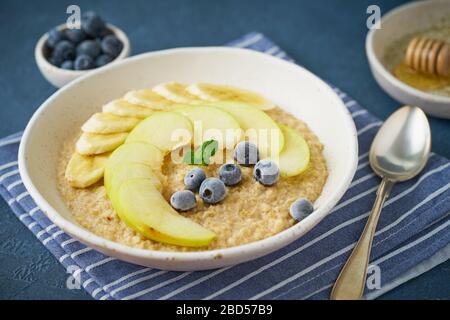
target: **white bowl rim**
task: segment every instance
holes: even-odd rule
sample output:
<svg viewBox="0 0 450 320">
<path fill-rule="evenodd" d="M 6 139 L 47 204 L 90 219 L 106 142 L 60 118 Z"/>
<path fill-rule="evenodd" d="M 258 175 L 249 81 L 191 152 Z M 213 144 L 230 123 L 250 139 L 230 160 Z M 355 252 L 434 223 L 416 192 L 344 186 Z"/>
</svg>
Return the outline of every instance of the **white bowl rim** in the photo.
<svg viewBox="0 0 450 320">
<path fill-rule="evenodd" d="M 106 66 L 98 67 L 93 69 L 83 70 L 69 70 L 60 68 L 50 63 L 44 55 L 43 50 L 44 46 L 47 41 L 48 37 L 48 31 L 41 36 L 36 44 L 34 52 L 36 59 L 40 60 L 39 62 L 43 64 L 47 67 L 53 72 L 57 72 L 63 74 L 74 76 L 80 76 L 84 74 Z M 113 31 L 113 32 L 123 43 L 123 47 L 120 53 L 116 58 L 107 64 L 115 62 L 122 60 L 128 56 L 130 51 L 130 45 L 129 40 L 125 32 L 116 26 L 112 24 L 107 23 L 106 26 Z M 55 27 L 61 31 L 67 24 L 61 24 Z"/>
<path fill-rule="evenodd" d="M 391 74 L 383 65 L 374 52 L 373 43 L 374 34 L 379 31 L 377 29 L 371 29 L 366 36 L 366 43 L 365 41 L 366 52 L 368 59 L 382 76 L 389 81 L 391 85 L 395 87 L 399 90 L 403 91 L 410 95 L 423 100 L 450 104 L 450 97 L 432 94 L 420 90 L 410 86 L 401 81 Z M 387 12 L 382 18 L 380 23 L 382 27 L 384 21 L 390 18 L 400 12 L 408 10 L 416 7 L 434 3 L 431 1 L 427 1 L 417 1 L 401 5 Z M 435 0 L 435 2 L 448 2 L 448 0 Z"/>
<path fill-rule="evenodd" d="M 327 83 L 303 67 L 263 53 L 241 48 L 213 47 L 183 47 L 150 52 L 134 56 L 91 72 L 74 80 L 50 96 L 36 111 L 31 118 L 24 131 L 18 153 L 18 166 L 23 183 L 38 206 L 50 219 L 64 231 L 86 244 L 96 247 L 123 254 L 123 256 L 131 256 L 143 259 L 169 260 L 183 262 L 206 260 L 214 259 L 240 257 L 247 252 L 258 252 L 264 248 L 271 247 L 278 249 L 287 245 L 299 238 L 302 233 L 311 229 L 326 216 L 342 197 L 347 190 L 355 174 L 358 162 L 358 144 L 356 127 L 349 111 L 342 101 Z M 153 56 L 164 55 L 175 53 L 204 52 L 216 51 L 263 56 L 268 59 L 272 59 L 275 63 L 301 69 L 317 81 L 323 84 L 324 90 L 328 90 L 331 94 L 336 96 L 340 104 L 335 107 L 340 107 L 346 116 L 347 125 L 352 132 L 353 139 L 349 142 L 352 152 L 349 157 L 349 169 L 342 178 L 339 185 L 335 188 L 328 202 L 315 210 L 313 214 L 289 228 L 268 238 L 233 247 L 202 251 L 190 251 L 186 252 L 172 251 L 162 251 L 136 248 L 115 242 L 97 235 L 62 217 L 45 199 L 40 193 L 31 180 L 26 163 L 26 145 L 33 126 L 44 112 L 47 106 L 57 97 L 58 93 L 69 89 L 88 78 L 97 74 L 108 72 L 109 69 L 118 68 L 133 61 Z"/>
</svg>

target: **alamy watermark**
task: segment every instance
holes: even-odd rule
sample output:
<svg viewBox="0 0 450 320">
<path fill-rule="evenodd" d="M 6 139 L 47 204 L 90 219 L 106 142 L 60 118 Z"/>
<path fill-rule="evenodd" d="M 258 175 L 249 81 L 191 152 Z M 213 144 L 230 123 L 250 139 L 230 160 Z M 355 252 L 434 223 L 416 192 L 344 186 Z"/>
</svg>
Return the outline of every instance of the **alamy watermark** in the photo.
<svg viewBox="0 0 450 320">
<path fill-rule="evenodd" d="M 381 10 L 379 6 L 377 5 L 370 5 L 369 7 L 368 5 L 366 12 L 369 16 L 366 21 L 366 25 L 369 30 L 376 29 L 381 29 Z"/>
<path fill-rule="evenodd" d="M 81 27 L 81 8 L 77 5 L 69 5 L 66 10 L 66 13 L 70 15 L 69 16 L 66 21 L 66 27 L 69 29 L 80 29 Z"/>
<path fill-rule="evenodd" d="M 245 130 L 239 129 L 220 129 L 212 128 L 204 129 L 202 121 L 193 121 L 193 131 L 180 128 L 172 131 L 170 140 L 172 145 L 171 160 L 173 164 L 182 164 L 185 154 L 191 150 L 192 146 L 197 147 L 201 146 L 203 142 L 210 140 L 216 140 L 218 144 L 218 152 L 211 159 L 211 164 L 223 164 L 232 161 L 234 156 L 234 148 L 237 143 L 241 141 L 247 141 L 255 144 L 258 148 L 261 158 L 269 158 L 277 163 L 279 152 L 282 146 L 280 145 L 282 133 L 277 129 L 249 129 Z"/>
<path fill-rule="evenodd" d="M 72 290 L 76 289 L 77 290 L 81 289 L 81 268 L 75 265 L 70 265 L 69 267 L 68 265 L 66 272 L 70 274 L 69 275 L 66 281 L 66 285 L 67 289 Z"/>
<path fill-rule="evenodd" d="M 381 289 L 381 268 L 377 265 L 369 265 L 367 271 L 366 287 L 370 290 L 377 290 Z"/>
</svg>

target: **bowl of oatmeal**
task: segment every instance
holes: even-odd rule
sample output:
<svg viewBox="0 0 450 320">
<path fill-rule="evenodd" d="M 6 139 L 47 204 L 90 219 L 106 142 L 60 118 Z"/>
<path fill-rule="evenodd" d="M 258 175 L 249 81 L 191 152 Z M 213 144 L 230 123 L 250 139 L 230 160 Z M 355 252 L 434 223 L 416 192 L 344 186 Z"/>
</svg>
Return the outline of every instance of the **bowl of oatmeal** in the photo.
<svg viewBox="0 0 450 320">
<path fill-rule="evenodd" d="M 409 41 L 415 37 L 419 36 L 446 42 L 450 42 L 450 7 L 447 0 L 437 0 L 435 1 L 416 1 L 395 8 L 381 18 L 381 29 L 373 29 L 368 32 L 366 39 L 366 52 L 372 73 L 378 84 L 392 97 L 401 103 L 420 107 L 427 113 L 437 117 L 450 118 L 450 78 L 425 75 L 410 68 L 404 63 L 406 51 Z"/>
<path fill-rule="evenodd" d="M 342 101 L 327 84 L 303 68 L 267 55 L 243 49 L 207 47 L 172 49 L 140 55 L 98 70 L 75 81 L 53 95 L 37 110 L 25 130 L 19 153 L 19 169 L 25 185 L 36 202 L 52 221 L 73 237 L 101 252 L 133 263 L 168 270 L 200 270 L 216 268 L 248 261 L 277 250 L 302 236 L 326 216 L 348 188 L 357 166 L 357 135 L 351 116 Z"/>
</svg>

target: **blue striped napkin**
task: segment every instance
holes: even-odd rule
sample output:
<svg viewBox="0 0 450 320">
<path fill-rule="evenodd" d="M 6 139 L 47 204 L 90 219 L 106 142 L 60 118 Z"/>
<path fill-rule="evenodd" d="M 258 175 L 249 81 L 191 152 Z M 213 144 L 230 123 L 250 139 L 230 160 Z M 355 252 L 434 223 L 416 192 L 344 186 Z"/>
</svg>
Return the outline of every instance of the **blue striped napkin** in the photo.
<svg viewBox="0 0 450 320">
<path fill-rule="evenodd" d="M 379 180 L 371 171 L 368 161 L 368 151 L 372 140 L 381 123 L 342 91 L 333 87 L 350 111 L 357 126 L 360 151 L 358 170 L 350 187 L 340 202 L 324 220 L 305 236 L 279 251 L 256 260 L 231 267 L 211 271 L 195 272 L 168 272 L 135 265 L 111 258 L 89 248 L 69 236 L 52 223 L 36 205 L 22 184 L 17 167 L 17 151 L 22 133 L 15 134 L 0 140 L 0 193 L 18 217 L 70 272 L 80 279 L 82 286 L 96 299 L 309 299 L 325 299 L 329 297 L 332 285 L 361 233 L 372 205 Z M 423 173 L 414 180 L 396 185 L 384 208 L 374 240 L 371 261 L 373 274 L 382 276 L 373 278 L 373 286 L 380 279 L 380 287 L 366 291 L 366 298 L 372 298 L 450 258 L 450 200 L 450 161 L 433 153 Z M 282 50 L 260 33 L 251 33 L 228 45 L 236 47 L 244 47 L 268 53 L 283 59 L 291 60 Z"/>
</svg>

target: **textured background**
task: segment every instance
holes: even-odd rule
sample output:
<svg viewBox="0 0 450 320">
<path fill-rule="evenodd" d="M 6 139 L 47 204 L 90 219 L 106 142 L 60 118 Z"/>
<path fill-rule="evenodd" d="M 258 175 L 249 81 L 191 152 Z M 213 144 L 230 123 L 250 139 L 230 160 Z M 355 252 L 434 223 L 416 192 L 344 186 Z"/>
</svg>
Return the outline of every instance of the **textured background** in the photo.
<svg viewBox="0 0 450 320">
<path fill-rule="evenodd" d="M 108 21 L 122 28 L 129 36 L 134 54 L 173 47 L 220 45 L 236 38 L 249 31 L 257 30 L 266 34 L 298 62 L 326 80 L 331 82 L 350 94 L 375 115 L 384 119 L 398 107 L 398 103 L 389 98 L 375 83 L 370 73 L 365 56 L 364 45 L 366 31 L 366 7 L 371 4 L 379 4 L 383 13 L 406 1 L 390 0 L 326 0 L 308 1 L 292 0 L 266 1 L 234 0 L 212 1 L 205 0 L 97 1 L 36 1 L 0 0 L 0 37 L 2 43 L 0 51 L 0 137 L 22 130 L 35 110 L 55 89 L 42 78 L 35 64 L 33 53 L 35 43 L 40 36 L 53 26 L 64 22 L 66 18 L 65 9 L 70 4 L 79 4 L 82 10 L 96 10 Z M 4 201 L 0 199 L 0 299 L 87 299 L 91 298 L 82 290 L 67 290 L 65 284 L 67 275 L 64 269 L 56 260 L 14 216 Z M 395 289 L 382 297 L 386 299 L 450 299 L 448 283 L 450 272 L 450 260 L 423 275 Z M 450 131 L 449 120 L 431 119 L 433 135 L 433 151 L 450 158 Z"/>
</svg>

